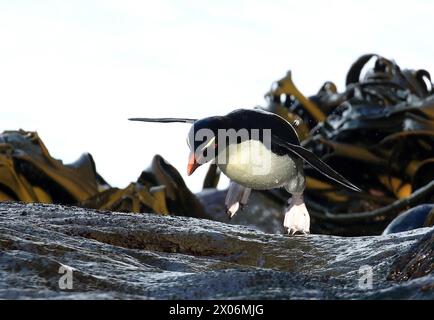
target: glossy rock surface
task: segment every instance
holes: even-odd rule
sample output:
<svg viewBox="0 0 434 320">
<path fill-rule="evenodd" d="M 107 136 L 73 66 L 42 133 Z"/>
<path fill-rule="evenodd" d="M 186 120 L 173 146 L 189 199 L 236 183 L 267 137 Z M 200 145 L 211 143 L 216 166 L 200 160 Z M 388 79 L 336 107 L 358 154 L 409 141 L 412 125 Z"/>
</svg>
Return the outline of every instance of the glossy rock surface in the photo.
<svg viewBox="0 0 434 320">
<path fill-rule="evenodd" d="M 415 298 L 434 299 L 434 275 L 431 271 L 432 253 L 427 246 L 431 246 L 433 229 L 426 228 L 384 236 L 351 238 L 317 235 L 290 237 L 263 233 L 246 227 L 202 219 L 144 214 L 111 213 L 79 208 L 53 205 L 8 203 L 0 203 L 0 298 L 18 299 L 29 298 L 72 299 L 128 299 L 260 299 L 330 299 Z M 416 276 L 405 280 L 388 277 L 395 265 L 406 267 L 400 261 L 409 255 L 409 250 L 414 250 L 427 266 Z M 63 265 L 73 269 L 71 290 L 59 288 L 59 268 Z M 360 284 L 372 267 L 372 288 Z"/>
</svg>

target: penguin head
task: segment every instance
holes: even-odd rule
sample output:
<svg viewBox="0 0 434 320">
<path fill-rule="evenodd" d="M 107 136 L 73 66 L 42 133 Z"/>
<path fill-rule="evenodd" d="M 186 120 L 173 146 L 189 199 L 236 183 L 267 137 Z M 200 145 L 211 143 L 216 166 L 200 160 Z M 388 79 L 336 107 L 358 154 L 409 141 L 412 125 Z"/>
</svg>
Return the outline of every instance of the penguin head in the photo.
<svg viewBox="0 0 434 320">
<path fill-rule="evenodd" d="M 190 175 L 201 165 L 211 161 L 217 156 L 218 150 L 218 129 L 226 129 L 226 117 L 216 116 L 214 117 L 209 117 L 198 120 L 194 122 L 188 134 L 187 141 L 190 151 L 189 160 L 187 170 L 187 174 Z"/>
</svg>

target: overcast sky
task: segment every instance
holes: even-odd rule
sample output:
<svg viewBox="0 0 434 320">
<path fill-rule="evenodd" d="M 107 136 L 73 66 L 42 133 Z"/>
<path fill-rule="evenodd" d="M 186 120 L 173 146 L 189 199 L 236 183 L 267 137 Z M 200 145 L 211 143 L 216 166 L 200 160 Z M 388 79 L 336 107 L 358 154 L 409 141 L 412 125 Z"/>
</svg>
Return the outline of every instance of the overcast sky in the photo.
<svg viewBox="0 0 434 320">
<path fill-rule="evenodd" d="M 188 125 L 141 124 L 128 122 L 127 118 L 132 116 L 153 117 L 162 116 L 201 117 L 226 113 L 237 108 L 248 108 L 265 103 L 263 96 L 273 81 L 282 77 L 290 68 L 293 72 L 293 80 L 305 95 L 314 94 L 326 80 L 334 81 L 342 90 L 346 73 L 351 63 L 363 53 L 373 52 L 395 59 L 401 67 L 424 68 L 434 73 L 434 47 L 432 37 L 434 26 L 434 2 L 426 1 L 343 1 L 148 1 L 123 0 L 48 1 L 0 0 L 0 130 L 24 129 L 37 131 L 53 156 L 69 163 L 87 151 L 94 156 L 99 173 L 112 185 L 122 187 L 135 180 L 149 164 L 154 154 L 159 153 L 179 170 L 194 191 L 198 191 L 206 168 L 199 168 L 192 177 L 186 177 Z"/>
</svg>

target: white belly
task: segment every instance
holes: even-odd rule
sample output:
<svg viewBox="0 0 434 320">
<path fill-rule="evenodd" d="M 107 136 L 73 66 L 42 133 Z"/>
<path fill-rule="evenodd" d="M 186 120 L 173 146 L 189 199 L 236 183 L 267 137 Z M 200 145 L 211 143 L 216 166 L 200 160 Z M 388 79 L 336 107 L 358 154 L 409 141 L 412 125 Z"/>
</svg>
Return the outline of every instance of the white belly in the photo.
<svg viewBox="0 0 434 320">
<path fill-rule="evenodd" d="M 280 187 L 287 184 L 296 177 L 298 172 L 297 165 L 292 158 L 286 155 L 280 156 L 273 153 L 268 149 L 259 141 L 250 140 L 237 144 L 229 145 L 229 147 L 220 151 L 216 161 L 218 166 L 224 174 L 234 181 L 246 187 L 259 190 L 264 189 L 270 189 Z"/>
</svg>

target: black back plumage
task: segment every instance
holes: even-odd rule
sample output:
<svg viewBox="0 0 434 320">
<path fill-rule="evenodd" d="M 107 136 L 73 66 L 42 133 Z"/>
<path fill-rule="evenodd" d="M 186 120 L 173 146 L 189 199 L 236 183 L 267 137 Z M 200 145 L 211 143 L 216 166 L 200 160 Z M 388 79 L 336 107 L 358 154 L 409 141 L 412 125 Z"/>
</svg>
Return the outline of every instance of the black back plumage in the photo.
<svg viewBox="0 0 434 320">
<path fill-rule="evenodd" d="M 318 171 L 330 179 L 345 187 L 354 191 L 362 191 L 357 187 L 341 175 L 310 151 L 300 146 L 300 142 L 295 128 L 287 121 L 281 117 L 273 113 L 261 110 L 244 109 L 240 109 L 232 112 L 223 117 L 218 117 L 219 120 L 215 122 L 211 120 L 214 117 L 206 118 L 207 125 L 211 125 L 213 132 L 216 127 L 227 129 L 231 128 L 236 130 L 246 129 L 249 131 L 256 129 L 262 130 L 267 129 L 271 129 L 271 151 L 279 156 L 286 155 L 301 158 Z"/>
</svg>

